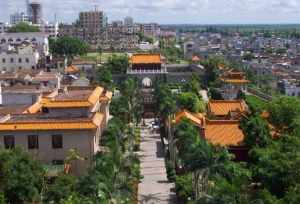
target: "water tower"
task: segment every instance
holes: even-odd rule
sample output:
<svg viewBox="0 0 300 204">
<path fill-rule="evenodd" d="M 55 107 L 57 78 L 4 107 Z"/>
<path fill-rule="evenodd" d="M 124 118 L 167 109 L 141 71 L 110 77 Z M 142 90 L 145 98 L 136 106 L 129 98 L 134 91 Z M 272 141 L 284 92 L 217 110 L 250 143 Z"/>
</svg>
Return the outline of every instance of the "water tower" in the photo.
<svg viewBox="0 0 300 204">
<path fill-rule="evenodd" d="M 38 0 L 27 0 L 27 6 L 28 14 L 30 17 L 33 24 L 41 24 L 42 22 L 42 5 L 40 1 Z"/>
</svg>

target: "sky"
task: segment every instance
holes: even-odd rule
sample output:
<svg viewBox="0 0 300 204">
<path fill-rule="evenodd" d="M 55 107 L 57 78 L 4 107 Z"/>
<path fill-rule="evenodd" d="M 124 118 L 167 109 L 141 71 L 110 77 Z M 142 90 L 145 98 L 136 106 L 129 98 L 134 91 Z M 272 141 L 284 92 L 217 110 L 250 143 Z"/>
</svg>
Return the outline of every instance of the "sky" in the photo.
<svg viewBox="0 0 300 204">
<path fill-rule="evenodd" d="M 136 22 L 157 22 L 163 24 L 262 24 L 269 23 L 273 24 L 286 23 L 300 23 L 300 0 L 40 0 L 43 5 L 44 20 L 53 21 L 56 13 L 59 22 L 73 22 L 77 19 L 79 11 L 86 11 L 95 9 L 95 5 L 106 13 L 109 21 L 122 19 L 126 16 L 130 16 L 134 18 Z M 0 0 L 0 21 L 4 22 L 9 21 L 9 15 L 14 12 L 26 11 L 25 0 Z"/>
</svg>

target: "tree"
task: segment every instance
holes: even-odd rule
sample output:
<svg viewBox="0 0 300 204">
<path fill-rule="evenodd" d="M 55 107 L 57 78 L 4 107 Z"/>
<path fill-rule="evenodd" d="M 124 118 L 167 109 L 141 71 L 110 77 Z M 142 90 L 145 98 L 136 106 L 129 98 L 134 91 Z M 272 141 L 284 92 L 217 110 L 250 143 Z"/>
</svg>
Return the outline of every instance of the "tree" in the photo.
<svg viewBox="0 0 300 204">
<path fill-rule="evenodd" d="M 103 50 L 101 46 L 98 46 L 97 51 L 99 55 L 100 59 L 100 65 L 102 62 L 102 56 Z"/>
<path fill-rule="evenodd" d="M 256 147 L 251 150 L 249 154 L 251 159 L 251 167 L 255 181 L 261 183 L 263 187 L 279 198 L 283 198 L 288 189 L 299 184 L 300 180 L 300 173 L 298 169 L 300 168 L 300 138 L 297 136 L 283 135 L 278 141 L 274 141 L 269 145 L 267 147 L 263 148 Z"/>
<path fill-rule="evenodd" d="M 200 87 L 200 83 L 198 78 L 199 77 L 193 74 L 192 77 L 192 78 L 189 82 L 184 85 L 184 88 L 185 92 L 191 92 L 197 95 L 197 96 L 199 95 Z"/>
<path fill-rule="evenodd" d="M 129 65 L 129 60 L 127 55 L 117 55 L 113 54 L 113 55 L 109 57 L 108 61 L 104 64 L 104 68 L 105 68 L 109 70 L 114 74 L 125 74 Z"/>
<path fill-rule="evenodd" d="M 268 110 L 270 114 L 270 117 L 271 123 L 281 130 L 291 130 L 294 128 L 293 125 L 295 121 L 300 114 L 300 104 L 298 99 L 294 97 L 282 96 L 284 97 L 279 97 L 273 100 L 268 106 Z"/>
<path fill-rule="evenodd" d="M 44 171 L 41 165 L 38 161 L 33 160 L 31 156 L 27 153 L 23 152 L 23 150 L 19 148 L 9 150 L 0 150 L 0 188 L 3 192 L 7 202 L 12 203 L 19 203 L 24 201 L 28 202 L 32 202 L 39 201 L 41 192 L 43 187 L 43 183 Z"/>
<path fill-rule="evenodd" d="M 53 39 L 51 38 L 49 42 L 50 52 L 55 55 L 64 56 L 68 58 L 72 58 L 77 55 L 83 55 L 87 53 L 88 49 L 88 45 L 79 39 L 74 37 L 66 36 L 64 36 L 57 39 Z"/>
<path fill-rule="evenodd" d="M 100 85 L 106 89 L 110 90 L 111 89 L 112 89 L 113 84 L 112 86 L 113 81 L 111 71 L 109 69 L 102 67 L 98 68 L 97 69 L 97 75 L 96 79 L 99 85 Z"/>
<path fill-rule="evenodd" d="M 258 115 L 253 115 L 246 118 L 244 118 L 241 122 L 241 126 L 246 137 L 245 138 L 245 143 L 246 143 L 248 147 L 258 146 L 261 147 L 265 147 L 270 143 L 272 138 L 271 138 L 269 126 L 268 126 L 267 122 Z"/>
<path fill-rule="evenodd" d="M 205 110 L 205 105 L 203 101 L 199 99 L 199 97 L 195 94 L 191 92 L 185 92 L 187 93 L 183 93 L 178 97 L 178 101 L 179 107 L 183 108 L 181 109 L 186 109 L 192 112 L 196 113 L 200 112 L 204 112 Z"/>
<path fill-rule="evenodd" d="M 11 33 L 15 33 L 30 32 L 40 32 L 39 28 L 35 26 L 29 25 L 29 24 L 25 22 L 21 22 L 19 23 L 14 26 L 10 28 L 9 28 L 8 32 Z"/>
<path fill-rule="evenodd" d="M 62 174 L 55 179 L 54 183 L 49 185 L 45 194 L 44 202 L 48 203 L 52 202 L 55 203 L 59 203 L 63 200 L 66 199 L 75 192 L 76 180 L 76 178 L 70 175 L 68 175 Z"/>
</svg>

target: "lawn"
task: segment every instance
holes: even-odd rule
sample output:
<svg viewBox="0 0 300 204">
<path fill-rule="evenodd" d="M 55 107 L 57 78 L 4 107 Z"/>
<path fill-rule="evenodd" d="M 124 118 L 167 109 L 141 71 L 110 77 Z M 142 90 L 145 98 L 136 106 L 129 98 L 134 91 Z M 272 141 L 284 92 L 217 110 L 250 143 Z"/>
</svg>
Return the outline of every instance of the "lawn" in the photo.
<svg viewBox="0 0 300 204">
<path fill-rule="evenodd" d="M 81 61 L 82 60 L 85 60 L 97 62 L 100 60 L 100 56 L 99 53 L 95 52 L 90 52 L 92 53 L 88 53 L 85 55 L 80 56 Z M 114 52 L 114 53 L 108 52 L 106 52 L 102 53 L 101 57 L 101 61 L 106 63 L 110 56 L 111 56 L 115 54 L 116 55 L 124 55 L 125 53 Z"/>
</svg>

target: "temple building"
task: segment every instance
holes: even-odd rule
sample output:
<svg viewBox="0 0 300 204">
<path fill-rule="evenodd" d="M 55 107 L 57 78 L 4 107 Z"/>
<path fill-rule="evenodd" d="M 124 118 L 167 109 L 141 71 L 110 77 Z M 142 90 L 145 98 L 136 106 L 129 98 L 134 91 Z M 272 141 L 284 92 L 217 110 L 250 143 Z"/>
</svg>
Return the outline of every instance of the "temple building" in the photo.
<svg viewBox="0 0 300 204">
<path fill-rule="evenodd" d="M 182 119 L 187 119 L 194 125 L 199 129 L 200 137 L 206 140 L 210 143 L 214 145 L 226 147 L 228 148 L 228 151 L 235 155 L 235 161 L 243 161 L 247 160 L 248 150 L 244 143 L 245 136 L 243 132 L 240 128 L 240 120 L 223 120 L 209 119 L 202 114 L 198 113 L 192 113 L 186 110 L 182 110 L 175 115 L 174 124 L 179 124 Z"/>
<path fill-rule="evenodd" d="M 0 146 L 7 149 L 19 146 L 30 153 L 33 157 L 37 159 L 47 166 L 65 166 L 67 157 L 70 151 L 75 151 L 79 153 L 78 157 L 82 158 L 71 162 L 70 167 L 71 172 L 76 175 L 81 175 L 85 173 L 87 168 L 93 164 L 93 157 L 97 152 L 101 151 L 100 143 L 102 132 L 107 125 L 109 114 L 109 105 L 112 97 L 112 93 L 103 89 L 102 87 L 90 88 L 92 87 L 69 87 L 62 90 L 58 89 L 50 94 L 39 98 L 37 102 L 30 106 L 21 113 L 15 114 L 3 114 L 0 119 Z"/>
<path fill-rule="evenodd" d="M 234 119 L 240 119 L 242 115 L 247 113 L 248 111 L 248 107 L 245 101 L 243 100 L 210 100 L 208 103 L 208 115 L 210 118 L 219 119 L 227 119 L 225 120 Z"/>
<path fill-rule="evenodd" d="M 247 91 L 247 85 L 249 82 L 246 78 L 245 74 L 242 72 L 231 71 L 227 71 L 221 76 L 221 80 L 223 84 L 222 89 L 222 95 L 224 99 L 228 100 L 232 100 L 237 98 L 239 93 L 242 91 L 243 92 Z"/>
<path fill-rule="evenodd" d="M 130 67 L 127 73 L 129 74 L 142 73 L 153 73 L 151 74 L 160 73 L 166 73 L 166 67 L 164 63 L 160 54 L 135 54 L 131 56 L 130 61 Z"/>
</svg>

